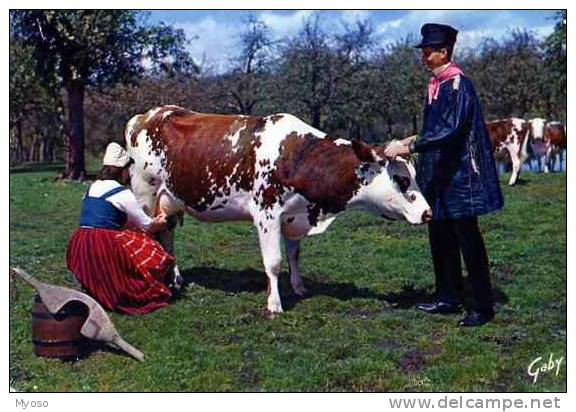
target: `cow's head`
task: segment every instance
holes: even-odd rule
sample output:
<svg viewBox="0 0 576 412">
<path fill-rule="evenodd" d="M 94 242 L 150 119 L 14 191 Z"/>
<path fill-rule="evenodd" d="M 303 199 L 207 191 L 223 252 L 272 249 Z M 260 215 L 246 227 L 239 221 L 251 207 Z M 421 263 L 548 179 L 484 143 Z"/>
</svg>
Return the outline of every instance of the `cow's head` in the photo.
<svg viewBox="0 0 576 412">
<path fill-rule="evenodd" d="M 351 146 L 361 163 L 357 170 L 357 175 L 362 188 L 358 193 L 358 199 L 365 208 L 385 218 L 394 220 L 405 219 L 413 224 L 425 223 L 431 219 L 431 211 L 415 180 L 415 171 L 413 165 L 408 161 L 401 158 L 394 160 L 387 160 L 383 154 L 384 147 L 371 145 L 354 140 Z"/>
<path fill-rule="evenodd" d="M 530 127 L 529 131 L 531 136 L 534 141 L 542 141 L 544 136 L 544 132 L 546 121 L 545 119 L 541 118 L 536 118 L 529 120 Z"/>
</svg>

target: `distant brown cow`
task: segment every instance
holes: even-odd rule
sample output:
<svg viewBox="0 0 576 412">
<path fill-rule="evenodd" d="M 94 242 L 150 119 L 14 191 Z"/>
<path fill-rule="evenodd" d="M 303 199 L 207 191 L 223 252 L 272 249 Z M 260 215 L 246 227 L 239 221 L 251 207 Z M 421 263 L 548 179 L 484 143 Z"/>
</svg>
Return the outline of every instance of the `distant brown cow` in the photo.
<svg viewBox="0 0 576 412">
<path fill-rule="evenodd" d="M 530 123 L 523 119 L 517 118 L 510 118 L 506 119 L 487 122 L 486 125 L 493 150 L 496 156 L 507 153 L 512 165 L 512 173 L 509 181 L 509 185 L 513 186 L 517 181 L 523 163 L 528 157 L 527 146 L 529 138 Z"/>
<path fill-rule="evenodd" d="M 534 135 L 531 145 L 534 154 L 538 159 L 540 165 L 542 158 L 544 159 L 544 172 L 554 171 L 556 159 L 567 147 L 566 128 L 561 122 L 553 121 L 554 122 L 549 122 L 542 126 L 543 130 L 539 137 L 538 135 Z"/>
</svg>

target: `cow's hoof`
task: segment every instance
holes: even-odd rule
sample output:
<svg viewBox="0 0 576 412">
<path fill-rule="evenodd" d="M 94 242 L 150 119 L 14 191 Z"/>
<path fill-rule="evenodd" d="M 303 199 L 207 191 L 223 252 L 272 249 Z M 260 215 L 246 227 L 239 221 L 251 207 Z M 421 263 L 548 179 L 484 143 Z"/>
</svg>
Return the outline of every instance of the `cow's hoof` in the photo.
<svg viewBox="0 0 576 412">
<path fill-rule="evenodd" d="M 182 291 L 182 285 L 180 284 L 170 283 L 168 286 L 169 289 L 174 293 L 178 293 Z"/>
<path fill-rule="evenodd" d="M 179 291 L 181 290 L 184 284 L 184 280 L 180 274 L 178 272 L 173 278 L 171 284 L 170 282 L 170 287 L 172 290 Z"/>
<path fill-rule="evenodd" d="M 275 319 L 279 317 L 281 312 L 273 312 L 267 309 L 264 311 L 264 315 L 266 319 Z"/>
<path fill-rule="evenodd" d="M 280 302 L 269 302 L 266 309 L 265 313 L 265 317 L 269 319 L 272 319 L 278 316 L 283 310 Z"/>
<path fill-rule="evenodd" d="M 300 285 L 292 285 L 292 288 L 294 292 L 297 296 L 302 297 L 306 296 L 308 292 L 306 288 L 305 288 L 303 284 L 298 284 Z"/>
</svg>

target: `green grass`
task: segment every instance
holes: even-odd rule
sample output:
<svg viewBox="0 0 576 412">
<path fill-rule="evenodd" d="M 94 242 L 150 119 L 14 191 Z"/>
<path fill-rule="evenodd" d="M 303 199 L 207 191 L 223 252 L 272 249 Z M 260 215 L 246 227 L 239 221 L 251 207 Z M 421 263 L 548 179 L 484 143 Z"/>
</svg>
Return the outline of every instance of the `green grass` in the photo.
<svg viewBox="0 0 576 412">
<path fill-rule="evenodd" d="M 507 203 L 503 212 L 480 218 L 490 255 L 498 303 L 496 321 L 482 328 L 462 329 L 455 326 L 458 316 L 424 315 L 413 307 L 414 302 L 433 293 L 433 278 L 425 227 L 414 227 L 402 222 L 389 222 L 359 212 L 341 216 L 325 234 L 303 240 L 301 258 L 304 281 L 311 293 L 306 299 L 297 299 L 290 290 L 285 262 L 280 286 L 285 313 L 270 321 L 264 315 L 266 282 L 261 263 L 255 230 L 248 224 L 203 224 L 187 217 L 176 238 L 176 249 L 179 265 L 190 284 L 183 295 L 170 306 L 145 316 L 110 315 L 122 336 L 147 355 L 143 364 L 111 351 L 101 350 L 73 364 L 37 357 L 32 353 L 30 313 L 34 291 L 20 280 L 10 277 L 10 385 L 18 391 L 566 391 L 566 362 L 562 364 L 559 375 L 544 374 L 535 385 L 525 371 L 530 362 L 538 356 L 566 356 L 566 173 L 549 175 L 524 174 L 522 184 L 509 189 L 506 176 L 501 177 Z M 10 177 L 10 266 L 18 265 L 44 281 L 77 288 L 76 280 L 65 268 L 66 243 L 77 223 L 84 184 L 53 182 L 56 171 L 46 166 L 15 169 Z"/>
</svg>

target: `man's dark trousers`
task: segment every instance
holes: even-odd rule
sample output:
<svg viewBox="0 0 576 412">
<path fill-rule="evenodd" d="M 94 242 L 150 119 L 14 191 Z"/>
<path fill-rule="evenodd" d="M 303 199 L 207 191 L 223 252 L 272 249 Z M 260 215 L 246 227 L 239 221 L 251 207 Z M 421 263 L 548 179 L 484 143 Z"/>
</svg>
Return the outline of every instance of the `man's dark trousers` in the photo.
<svg viewBox="0 0 576 412">
<path fill-rule="evenodd" d="M 463 219 L 445 220 L 434 220 L 429 223 L 429 236 L 436 281 L 437 301 L 457 304 L 461 302 L 463 286 L 462 270 L 460 253 L 462 253 L 472 288 L 476 311 L 487 314 L 493 314 L 493 301 L 488 258 L 483 238 L 478 226 L 477 217 Z"/>
</svg>

